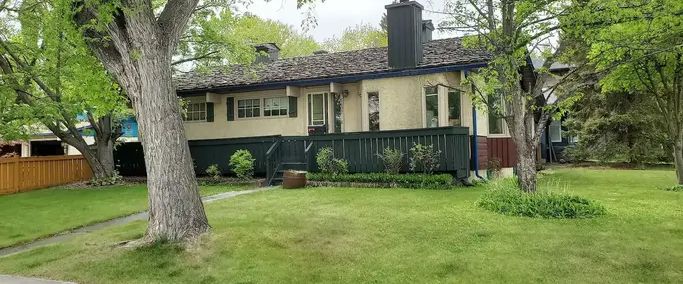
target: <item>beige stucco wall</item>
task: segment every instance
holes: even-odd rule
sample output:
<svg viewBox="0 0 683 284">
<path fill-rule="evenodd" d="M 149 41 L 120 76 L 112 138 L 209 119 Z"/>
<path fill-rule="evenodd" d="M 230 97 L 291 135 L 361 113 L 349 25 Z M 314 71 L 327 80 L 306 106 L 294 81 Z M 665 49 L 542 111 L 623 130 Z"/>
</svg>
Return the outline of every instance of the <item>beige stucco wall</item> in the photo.
<svg viewBox="0 0 683 284">
<path fill-rule="evenodd" d="M 424 125 L 424 86 L 431 86 L 442 85 L 453 88 L 460 88 L 460 72 L 450 72 L 448 73 L 441 73 L 408 77 L 402 77 L 378 79 L 374 80 L 364 80 L 361 85 L 362 98 L 363 102 L 362 109 L 362 113 L 367 114 L 368 92 L 378 92 L 380 100 L 380 130 L 392 130 L 422 128 Z M 362 129 L 366 132 L 369 128 L 368 119 L 367 115 L 362 115 Z"/>
<path fill-rule="evenodd" d="M 306 99 L 301 97 L 297 100 L 298 114 L 296 118 L 284 117 L 280 117 L 272 118 L 268 117 L 248 118 L 237 118 L 237 113 L 234 121 L 227 121 L 227 97 L 235 97 L 235 104 L 237 104 L 237 99 L 248 99 L 246 98 L 258 99 L 287 96 L 284 89 L 283 89 L 264 91 L 227 94 L 208 94 L 209 100 L 214 102 L 214 122 L 186 122 L 185 125 L 186 134 L 189 140 L 232 138 L 261 136 L 276 135 L 286 135 L 295 136 L 307 134 L 305 105 Z"/>
<path fill-rule="evenodd" d="M 380 97 L 380 130 L 393 130 L 423 128 L 425 124 L 425 115 L 424 86 L 439 86 L 440 100 L 440 114 L 447 114 L 447 92 L 449 87 L 463 90 L 461 97 L 461 112 L 462 126 L 470 127 L 471 132 L 472 117 L 471 110 L 472 102 L 466 88 L 460 87 L 461 71 L 435 74 L 368 80 L 350 84 L 335 85 L 336 89 L 344 90 L 346 94 L 343 98 L 343 132 L 368 131 L 368 92 L 378 92 Z M 320 86 L 295 88 L 296 92 L 291 90 L 289 94 L 298 96 L 297 104 L 298 114 L 295 118 L 285 117 L 269 118 L 265 117 L 241 119 L 236 117 L 234 121 L 227 121 L 227 97 L 233 97 L 237 100 L 249 98 L 258 99 L 287 96 L 287 89 L 223 94 L 209 94 L 198 99 L 214 102 L 214 122 L 186 122 L 185 126 L 188 139 L 193 140 L 232 138 L 274 135 L 283 135 L 292 136 L 307 135 L 308 125 L 308 94 L 317 93 L 330 93 L 330 84 Z M 488 135 L 488 122 L 486 112 L 482 109 L 478 114 L 479 135 Z M 328 95 L 329 130 L 334 131 L 334 121 L 333 112 L 334 104 L 332 95 Z M 440 125 L 446 125 L 448 121 L 446 115 L 440 118 Z"/>
</svg>

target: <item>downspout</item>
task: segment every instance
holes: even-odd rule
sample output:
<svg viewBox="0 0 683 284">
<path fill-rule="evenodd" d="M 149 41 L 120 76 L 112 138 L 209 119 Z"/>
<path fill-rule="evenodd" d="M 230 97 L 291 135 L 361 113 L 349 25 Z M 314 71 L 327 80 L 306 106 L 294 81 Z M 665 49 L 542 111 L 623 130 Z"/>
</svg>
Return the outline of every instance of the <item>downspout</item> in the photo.
<svg viewBox="0 0 683 284">
<path fill-rule="evenodd" d="M 472 151 L 473 169 L 476 177 L 482 180 L 486 180 L 484 177 L 480 176 L 479 171 L 478 147 L 478 140 L 477 142 L 478 135 L 478 131 L 477 112 L 476 107 L 473 103 L 472 108 L 472 118 L 473 124 L 472 128 L 473 132 L 472 143 Z M 466 69 L 464 72 L 466 78 L 467 78 L 468 72 Z M 474 93 L 474 86 L 472 86 L 472 90 Z"/>
</svg>

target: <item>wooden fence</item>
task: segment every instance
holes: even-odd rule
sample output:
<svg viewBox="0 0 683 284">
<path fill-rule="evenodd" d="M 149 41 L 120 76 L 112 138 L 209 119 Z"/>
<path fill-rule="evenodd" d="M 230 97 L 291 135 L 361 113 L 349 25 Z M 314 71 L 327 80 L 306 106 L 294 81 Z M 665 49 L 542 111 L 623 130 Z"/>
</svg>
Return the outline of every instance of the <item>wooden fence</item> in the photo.
<svg viewBox="0 0 683 284">
<path fill-rule="evenodd" d="M 91 170 L 85 159 L 81 156 L 60 156 L 58 157 L 40 157 L 0 159 L 0 195 L 17 193 L 66 184 L 90 179 L 93 176 Z"/>
</svg>

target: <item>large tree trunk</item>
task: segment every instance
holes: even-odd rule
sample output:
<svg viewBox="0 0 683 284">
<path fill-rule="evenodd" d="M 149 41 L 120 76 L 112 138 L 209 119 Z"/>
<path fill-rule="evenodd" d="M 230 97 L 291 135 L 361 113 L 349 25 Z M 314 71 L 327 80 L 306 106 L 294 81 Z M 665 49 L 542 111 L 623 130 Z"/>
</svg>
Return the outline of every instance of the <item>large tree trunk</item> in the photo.
<svg viewBox="0 0 683 284">
<path fill-rule="evenodd" d="M 99 39 L 87 41 L 91 48 L 107 69 L 118 79 L 133 105 L 138 122 L 145 159 L 148 179 L 149 218 L 145 241 L 165 240 L 170 241 L 183 241 L 192 239 L 208 231 L 209 226 L 199 192 L 191 157 L 180 112 L 179 102 L 172 81 L 171 60 L 179 38 L 199 0 L 168 0 L 158 17 L 154 12 L 149 1 L 131 1 L 123 1 L 121 9 L 115 13 L 113 21 L 107 22 L 106 34 L 101 30 L 90 28 L 84 29 L 85 37 Z M 101 21 L 103 18 L 95 8 L 84 6 L 75 14 L 77 25 L 86 26 L 93 21 Z"/>
<path fill-rule="evenodd" d="M 518 183 L 522 190 L 531 193 L 536 192 L 537 186 L 536 151 L 537 146 L 533 145 L 529 145 L 528 143 L 516 143 L 516 150 L 518 155 L 517 168 L 517 177 Z"/>
<path fill-rule="evenodd" d="M 180 112 L 180 105 L 172 83 L 170 59 L 154 50 L 148 50 L 151 59 L 139 62 L 138 68 L 140 93 L 129 93 L 133 102 L 142 136 L 142 144 L 145 156 L 149 193 L 150 216 L 146 236 L 148 240 L 163 240 L 180 241 L 195 237 L 209 230 L 209 225 L 199 193 L 198 186 Z"/>
</svg>

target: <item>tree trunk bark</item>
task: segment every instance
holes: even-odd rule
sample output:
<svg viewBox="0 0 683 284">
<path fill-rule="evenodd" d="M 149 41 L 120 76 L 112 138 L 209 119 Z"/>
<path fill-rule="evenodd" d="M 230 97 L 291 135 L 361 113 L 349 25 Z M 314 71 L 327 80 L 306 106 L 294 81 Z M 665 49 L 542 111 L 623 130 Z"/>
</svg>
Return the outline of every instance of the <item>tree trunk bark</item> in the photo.
<svg viewBox="0 0 683 284">
<path fill-rule="evenodd" d="M 674 148 L 674 161 L 677 175 L 678 185 L 682 185 L 683 187 L 683 143 L 682 141 L 678 141 L 676 146 Z"/>
<path fill-rule="evenodd" d="M 158 53 L 150 60 L 140 61 L 137 67 L 139 78 L 139 93 L 128 91 L 137 116 L 145 158 L 148 178 L 149 200 L 149 222 L 145 238 L 149 241 L 167 240 L 172 241 L 183 241 L 194 238 L 208 231 L 209 225 L 200 196 L 192 161 L 180 113 L 180 105 L 172 83 L 170 61 L 157 51 L 148 50 L 149 53 Z"/>
<path fill-rule="evenodd" d="M 517 177 L 518 183 L 521 189 L 526 192 L 531 193 L 536 192 L 537 186 L 536 149 L 536 145 L 530 145 L 524 142 L 520 143 L 516 143 L 516 148 L 518 156 L 517 169 Z"/>
</svg>

